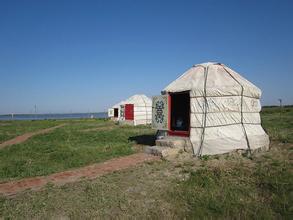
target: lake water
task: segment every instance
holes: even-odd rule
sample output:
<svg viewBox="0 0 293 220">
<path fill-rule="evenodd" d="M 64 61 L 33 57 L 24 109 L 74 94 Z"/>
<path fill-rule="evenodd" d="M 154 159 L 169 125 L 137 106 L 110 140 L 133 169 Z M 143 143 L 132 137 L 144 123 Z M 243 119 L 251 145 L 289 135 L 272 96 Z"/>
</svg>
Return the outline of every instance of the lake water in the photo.
<svg viewBox="0 0 293 220">
<path fill-rule="evenodd" d="M 13 118 L 11 114 L 9 115 L 0 115 L 0 120 L 38 120 L 57 119 L 76 119 L 95 118 L 107 118 L 107 114 L 106 112 L 102 112 L 100 113 L 78 113 L 58 114 L 15 114 L 14 113 Z"/>
</svg>

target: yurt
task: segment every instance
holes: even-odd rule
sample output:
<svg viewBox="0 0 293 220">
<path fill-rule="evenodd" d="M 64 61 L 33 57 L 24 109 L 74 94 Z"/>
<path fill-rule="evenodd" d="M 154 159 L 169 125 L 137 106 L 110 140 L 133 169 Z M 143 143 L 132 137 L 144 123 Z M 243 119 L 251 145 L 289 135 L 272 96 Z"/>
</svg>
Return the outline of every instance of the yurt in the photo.
<svg viewBox="0 0 293 220">
<path fill-rule="evenodd" d="M 174 139 L 182 137 L 188 140 L 192 149 L 193 154 L 198 156 L 205 155 L 212 155 L 225 153 L 240 149 L 251 151 L 260 148 L 268 148 L 269 142 L 268 136 L 262 128 L 260 114 L 261 106 L 260 102 L 261 90 L 236 72 L 223 64 L 209 62 L 193 66 L 177 79 L 170 84 L 162 91 L 162 95 L 153 97 L 153 118 L 152 122 L 153 128 L 163 131 L 167 135 L 162 139 L 170 137 Z"/>
<path fill-rule="evenodd" d="M 111 118 L 111 119 L 116 121 L 119 120 L 120 116 L 121 109 L 120 111 L 121 105 L 123 105 L 124 101 L 122 101 L 109 108 L 108 111 L 108 117 Z"/>
<path fill-rule="evenodd" d="M 119 123 L 124 124 L 138 125 L 142 125 L 151 124 L 152 120 L 152 100 L 148 97 L 147 96 L 142 94 L 137 94 L 139 95 L 134 95 L 129 98 L 123 102 L 122 106 L 121 104 Z"/>
</svg>

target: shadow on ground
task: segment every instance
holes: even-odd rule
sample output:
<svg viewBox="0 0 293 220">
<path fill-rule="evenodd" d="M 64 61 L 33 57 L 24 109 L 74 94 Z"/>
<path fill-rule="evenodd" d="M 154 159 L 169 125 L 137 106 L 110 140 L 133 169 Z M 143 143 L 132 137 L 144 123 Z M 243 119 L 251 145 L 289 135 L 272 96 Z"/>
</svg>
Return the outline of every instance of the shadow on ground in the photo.
<svg viewBox="0 0 293 220">
<path fill-rule="evenodd" d="M 151 145 L 151 146 L 155 145 L 156 136 L 154 135 L 141 135 L 137 136 L 129 137 L 128 141 L 129 139 L 129 141 L 133 141 L 137 143 L 137 144 L 144 145 Z"/>
</svg>

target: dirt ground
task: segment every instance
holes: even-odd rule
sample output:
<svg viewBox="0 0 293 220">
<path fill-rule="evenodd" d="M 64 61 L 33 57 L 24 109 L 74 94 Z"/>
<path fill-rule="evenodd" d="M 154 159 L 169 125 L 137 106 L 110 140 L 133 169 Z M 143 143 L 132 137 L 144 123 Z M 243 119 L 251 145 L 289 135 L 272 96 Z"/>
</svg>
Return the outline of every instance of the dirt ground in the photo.
<svg viewBox="0 0 293 220">
<path fill-rule="evenodd" d="M 99 176 L 115 171 L 121 170 L 126 168 L 131 167 L 146 161 L 157 160 L 161 158 L 143 153 L 138 153 L 133 155 L 112 159 L 102 163 L 92 165 L 77 169 L 67 171 L 53 174 L 48 176 L 29 178 L 19 180 L 0 184 L 0 195 L 9 196 L 14 195 L 18 193 L 29 189 L 35 191 L 40 189 L 49 183 L 60 186 L 68 183 L 75 182 L 79 181 L 83 179 L 93 179 Z"/>
<path fill-rule="evenodd" d="M 66 124 L 62 124 L 50 128 L 44 129 L 34 132 L 30 132 L 16 137 L 10 140 L 4 142 L 0 144 L 0 149 L 1 149 L 8 146 L 21 143 L 36 135 L 49 133 L 50 132 L 56 129 L 64 126 Z"/>
</svg>

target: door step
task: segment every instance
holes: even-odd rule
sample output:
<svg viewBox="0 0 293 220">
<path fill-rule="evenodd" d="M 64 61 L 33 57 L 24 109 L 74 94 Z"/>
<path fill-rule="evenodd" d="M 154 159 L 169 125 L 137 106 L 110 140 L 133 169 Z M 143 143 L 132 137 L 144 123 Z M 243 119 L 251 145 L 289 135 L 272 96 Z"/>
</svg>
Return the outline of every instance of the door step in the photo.
<svg viewBox="0 0 293 220">
<path fill-rule="evenodd" d="M 179 154 L 179 153 L 184 150 L 181 148 L 173 148 L 161 146 L 148 146 L 145 148 L 145 152 L 149 154 L 151 154 L 157 156 L 162 156 L 160 157 L 164 158 L 172 156 L 175 156 Z"/>
<path fill-rule="evenodd" d="M 157 139 L 156 141 L 156 145 L 158 146 L 172 148 L 176 148 L 185 149 L 187 151 L 192 150 L 192 145 L 190 139 L 187 137 L 176 137 L 168 136 L 161 139 Z"/>
<path fill-rule="evenodd" d="M 156 145 L 154 146 L 148 146 L 145 148 L 145 152 L 151 154 L 163 157 L 164 158 L 171 156 L 175 156 L 179 154 L 181 152 L 185 151 L 189 153 L 192 152 L 192 145 L 190 139 L 187 137 L 170 136 L 166 136 L 165 138 L 159 139 L 156 140 Z"/>
</svg>

